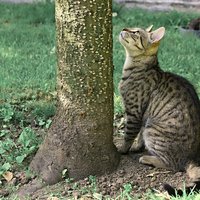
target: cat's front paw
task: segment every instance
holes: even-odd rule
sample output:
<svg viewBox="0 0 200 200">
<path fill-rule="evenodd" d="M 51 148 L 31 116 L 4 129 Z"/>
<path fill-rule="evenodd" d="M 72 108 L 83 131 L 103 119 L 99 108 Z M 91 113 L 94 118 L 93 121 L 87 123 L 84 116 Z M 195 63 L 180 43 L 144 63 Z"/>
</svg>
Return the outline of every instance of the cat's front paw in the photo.
<svg viewBox="0 0 200 200">
<path fill-rule="evenodd" d="M 130 148 L 132 144 L 132 141 L 124 141 L 123 144 L 119 145 L 117 148 L 119 153 L 123 154 L 127 154 L 128 153 Z"/>
<path fill-rule="evenodd" d="M 143 151 L 145 147 L 144 147 L 143 143 L 139 143 L 135 141 L 134 142 L 130 148 L 129 151 L 132 152 L 142 152 Z"/>
</svg>

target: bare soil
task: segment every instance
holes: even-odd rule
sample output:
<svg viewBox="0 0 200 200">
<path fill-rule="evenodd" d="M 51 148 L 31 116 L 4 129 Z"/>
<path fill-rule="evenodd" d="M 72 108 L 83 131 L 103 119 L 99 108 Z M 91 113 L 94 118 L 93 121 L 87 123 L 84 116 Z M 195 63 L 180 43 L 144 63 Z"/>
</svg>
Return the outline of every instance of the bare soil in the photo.
<svg viewBox="0 0 200 200">
<path fill-rule="evenodd" d="M 163 183 L 169 183 L 176 187 L 183 187 L 183 183 L 187 180 L 185 172 L 173 172 L 161 169 L 157 169 L 153 167 L 143 165 L 138 162 L 139 158 L 143 153 L 139 153 L 135 154 L 130 153 L 130 154 L 121 156 L 121 160 L 117 170 L 113 173 L 104 175 L 96 178 L 96 186 L 97 190 L 96 192 L 105 196 L 107 195 L 113 198 L 117 198 L 124 189 L 124 185 L 128 183 L 132 184 L 132 190 L 130 194 L 138 199 L 145 199 L 145 194 L 149 191 L 155 191 L 164 192 L 163 187 Z M 42 200 L 48 198 L 52 192 L 61 194 L 68 199 L 72 196 L 76 199 L 83 199 L 83 200 L 90 199 L 94 199 L 92 194 L 88 196 L 88 192 L 84 199 L 83 197 L 83 193 L 77 188 L 85 188 L 92 184 L 88 179 L 90 178 L 86 178 L 77 182 L 68 182 L 70 183 L 63 182 L 56 185 L 50 186 L 45 187 L 37 191 L 31 195 L 31 199 L 37 199 Z M 0 192 L 2 196 L 8 196 L 10 192 L 3 190 Z M 74 187 L 75 183 L 79 187 L 76 188 Z"/>
<path fill-rule="evenodd" d="M 162 169 L 157 169 L 151 166 L 147 166 L 139 163 L 139 158 L 144 154 L 148 154 L 148 152 L 141 152 L 139 153 L 130 153 L 127 155 L 121 155 L 121 159 L 117 170 L 110 174 L 107 174 L 96 178 L 93 184 L 89 178 L 86 178 L 77 182 L 71 181 L 64 181 L 60 183 L 50 186 L 44 187 L 38 190 L 31 195 L 30 196 L 31 199 L 45 200 L 49 198 L 50 194 L 60 194 L 68 199 L 72 199 L 69 197 L 74 197 L 74 199 L 78 199 L 85 200 L 94 199 L 94 193 L 99 194 L 103 196 L 107 196 L 114 198 L 118 197 L 124 190 L 124 186 L 127 184 L 131 184 L 132 188 L 130 194 L 137 199 L 146 199 L 145 196 L 148 191 L 154 191 L 162 193 L 164 192 L 163 184 L 168 183 L 173 186 L 177 188 L 183 188 L 184 182 L 188 182 L 185 172 L 175 172 L 169 171 Z M 123 141 L 123 125 L 124 119 L 118 116 L 115 120 L 115 131 L 114 142 L 116 146 Z M 18 172 L 13 180 L 10 184 L 22 186 L 31 185 L 31 178 L 26 178 L 25 173 L 23 172 Z M 0 189 L 0 197 L 10 195 L 11 191 L 4 189 Z M 83 188 L 87 188 L 84 195 Z M 97 189 L 94 191 L 94 187 Z"/>
<path fill-rule="evenodd" d="M 130 153 L 127 155 L 122 155 L 120 163 L 116 171 L 110 174 L 107 174 L 96 178 L 95 182 L 95 186 L 97 189 L 95 193 L 99 194 L 105 197 L 106 196 L 112 197 L 113 199 L 119 196 L 124 189 L 124 185 L 131 184 L 132 188 L 130 194 L 136 199 L 148 199 L 144 196 L 146 196 L 147 192 L 152 191 L 160 194 L 164 193 L 163 184 L 168 183 L 174 186 L 179 188 L 183 188 L 184 182 L 187 182 L 187 178 L 185 172 L 174 172 L 161 169 L 157 169 L 151 166 L 147 166 L 143 165 L 138 162 L 140 156 L 148 152 L 144 152 L 140 153 Z M 87 200 L 91 199 L 95 199 L 93 195 L 94 195 L 94 191 L 88 189 L 85 195 L 81 189 L 91 187 L 92 184 L 89 178 L 84 179 L 76 182 L 63 182 L 56 185 L 45 187 L 37 191 L 31 195 L 31 199 L 40 199 L 38 200 L 48 199 L 51 193 L 59 193 L 68 199 L 73 196 L 75 200 L 76 199 Z M 115 136 L 114 141 L 116 143 L 120 142 L 123 139 L 122 136 Z"/>
<path fill-rule="evenodd" d="M 138 160 L 142 153 L 134 154 L 130 153 L 129 155 L 121 155 L 121 161 L 119 165 L 117 170 L 111 174 L 104 175 L 96 178 L 97 193 L 101 194 L 104 196 L 108 195 L 115 199 L 124 189 L 124 185 L 128 183 L 132 184 L 132 190 L 130 194 L 137 199 L 145 199 L 145 195 L 149 190 L 163 192 L 163 183 L 169 183 L 174 186 L 178 187 L 183 185 L 184 181 L 186 181 L 186 174 L 183 172 L 176 172 L 176 173 L 169 171 L 161 169 L 156 169 L 150 166 L 146 166 L 141 164 L 139 164 Z M 50 186 L 48 189 L 46 188 L 39 190 L 33 194 L 31 199 L 46 199 L 49 195 L 48 191 L 56 191 L 61 189 L 63 197 L 65 195 L 67 200 L 72 195 L 77 199 L 94 199 L 94 197 L 87 194 L 84 198 L 79 189 L 74 189 L 74 181 L 69 183 L 64 183 L 58 186 L 58 188 L 55 186 Z M 84 179 L 75 183 L 81 188 L 86 187 L 91 184 L 88 177 Z"/>
</svg>

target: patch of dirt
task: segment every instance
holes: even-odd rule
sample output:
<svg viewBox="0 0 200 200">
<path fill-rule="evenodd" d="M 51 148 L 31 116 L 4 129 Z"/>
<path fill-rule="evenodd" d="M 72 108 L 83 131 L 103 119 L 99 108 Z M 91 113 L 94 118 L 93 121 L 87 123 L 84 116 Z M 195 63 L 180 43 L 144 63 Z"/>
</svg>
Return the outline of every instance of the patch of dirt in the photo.
<svg viewBox="0 0 200 200">
<path fill-rule="evenodd" d="M 161 169 L 157 169 L 150 166 L 143 165 L 138 162 L 139 158 L 142 154 L 142 153 L 133 154 L 131 153 L 128 155 L 121 155 L 121 161 L 119 165 L 117 170 L 111 174 L 104 175 L 96 178 L 96 185 L 98 190 L 96 192 L 105 196 L 107 195 L 115 199 L 123 190 L 125 184 L 130 183 L 132 187 L 132 191 L 129 194 L 135 197 L 136 195 L 138 199 L 144 199 L 144 195 L 150 190 L 163 192 L 163 183 L 169 183 L 176 187 L 183 186 L 184 181 L 186 181 L 186 174 L 182 172 L 176 172 L 176 173 L 169 171 Z M 83 196 L 79 189 L 75 188 L 74 185 L 77 185 L 78 188 L 87 188 L 91 183 L 88 177 L 84 179 L 79 181 L 75 183 L 74 181 L 67 183 L 65 182 L 52 186 L 45 187 L 35 192 L 31 197 L 32 200 L 37 199 L 42 200 L 48 198 L 52 192 L 55 193 L 59 191 L 64 197 L 68 198 L 72 196 L 77 196 L 77 200 L 78 198 Z M 6 197 L 9 194 L 5 191 L 2 191 Z M 91 198 L 87 199 L 94 199 L 91 193 Z"/>
<path fill-rule="evenodd" d="M 163 193 L 163 183 L 169 183 L 174 186 L 183 186 L 183 182 L 186 181 L 186 174 L 182 172 L 178 172 L 176 173 L 169 171 L 161 169 L 157 169 L 152 167 L 139 164 L 138 160 L 142 153 L 134 154 L 129 153 L 131 154 L 127 155 L 122 155 L 121 160 L 117 170 L 111 174 L 104 175 L 96 178 L 96 185 L 98 189 L 96 192 L 105 196 L 107 195 L 115 199 L 123 190 L 125 184 L 130 183 L 132 186 L 132 190 L 130 194 L 138 199 L 144 199 L 144 195 L 150 190 L 157 190 Z M 32 195 L 31 199 L 38 199 L 42 200 L 47 198 L 49 194 L 48 190 L 51 191 L 55 191 L 59 188 L 62 192 L 61 194 L 66 197 L 77 196 L 77 200 L 83 196 L 79 189 L 74 188 L 74 182 L 70 182 L 68 183 L 64 183 L 58 186 L 56 190 L 56 186 L 49 186 L 49 189 L 45 188 L 39 190 Z M 83 179 L 85 180 L 81 180 L 75 183 L 80 188 L 85 188 L 92 184 L 91 183 L 88 178 Z M 91 194 L 91 198 L 87 199 L 94 199 Z"/>
<path fill-rule="evenodd" d="M 93 196 L 94 192 L 97 194 L 104 196 L 108 195 L 109 197 L 116 198 L 123 191 L 126 184 L 131 184 L 132 189 L 129 194 L 140 199 L 145 199 L 145 195 L 149 190 L 164 192 L 163 185 L 164 183 L 168 183 L 173 186 L 177 188 L 183 188 L 184 182 L 187 182 L 186 172 L 175 172 L 169 171 L 162 169 L 157 169 L 153 167 L 144 165 L 139 163 L 139 159 L 143 154 L 147 154 L 147 152 L 143 152 L 139 153 L 130 153 L 127 155 L 122 155 L 120 163 L 116 171 L 110 174 L 108 174 L 95 178 L 95 183 L 91 182 L 90 178 L 86 178 L 77 182 L 69 181 L 68 182 L 64 181 L 52 186 L 48 186 L 36 191 L 30 198 L 32 199 L 45 200 L 53 193 L 58 193 L 70 200 L 72 196 L 75 199 L 80 199 L 84 200 L 89 199 L 95 199 Z M 123 125 L 124 119 L 120 116 L 115 117 L 115 132 L 117 132 L 114 137 L 114 142 L 116 145 L 122 142 L 123 138 Z M 26 178 L 21 174 L 16 182 L 20 183 L 21 186 L 27 183 Z M 8 192 L 4 190 L 0 191 L 0 196 L 8 196 Z M 84 189 L 87 198 L 82 198 L 84 195 Z M 98 189 L 94 191 L 94 185 Z"/>
<path fill-rule="evenodd" d="M 185 172 L 174 172 L 161 169 L 157 169 L 153 167 L 144 165 L 139 163 L 139 157 L 148 152 L 144 152 L 142 153 L 130 153 L 127 155 L 122 155 L 120 163 L 117 170 L 113 173 L 104 175 L 96 178 L 95 182 L 97 189 L 95 192 L 104 196 L 108 195 L 109 197 L 116 198 L 124 189 L 124 185 L 129 183 L 132 187 L 130 194 L 138 199 L 145 199 L 145 195 L 149 190 L 155 191 L 164 192 L 163 185 L 164 183 L 168 183 L 176 187 L 182 188 L 184 183 L 187 179 Z M 59 190 L 63 196 L 68 199 L 73 196 L 75 200 L 76 199 L 80 199 L 85 195 L 79 190 L 85 188 L 91 187 L 91 182 L 88 177 L 84 179 L 77 182 L 64 182 L 57 185 L 51 186 L 46 187 L 37 191 L 32 195 L 31 194 L 31 199 L 48 199 L 50 192 L 54 191 L 54 193 Z M 122 136 L 115 136 L 115 143 L 119 142 L 123 139 Z M 88 190 L 86 194 L 87 198 L 82 199 L 95 199 L 92 193 L 88 196 Z"/>
<path fill-rule="evenodd" d="M 122 158 L 119 166 L 117 171 L 112 174 L 98 178 L 98 183 L 99 187 L 103 194 L 108 194 L 112 196 L 115 196 L 118 191 L 123 188 L 122 186 L 127 183 L 131 183 L 133 188 L 132 193 L 132 195 L 139 194 L 141 195 L 145 193 L 150 189 L 164 190 L 162 185 L 167 182 L 172 184 L 173 185 L 177 185 L 183 181 L 185 177 L 183 173 L 174 173 L 164 170 L 156 169 L 152 167 L 146 166 L 139 164 L 138 159 L 141 155 L 142 154 L 131 154 L 127 156 L 122 156 Z"/>
</svg>

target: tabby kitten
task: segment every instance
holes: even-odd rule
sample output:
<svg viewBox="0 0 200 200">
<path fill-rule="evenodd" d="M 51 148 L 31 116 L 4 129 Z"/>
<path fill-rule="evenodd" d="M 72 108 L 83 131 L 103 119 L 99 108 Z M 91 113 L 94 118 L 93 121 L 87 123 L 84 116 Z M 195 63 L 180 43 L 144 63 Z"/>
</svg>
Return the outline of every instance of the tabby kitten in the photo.
<svg viewBox="0 0 200 200">
<path fill-rule="evenodd" d="M 161 27 L 151 32 L 152 26 L 145 30 L 138 28 L 126 28 L 122 30 L 119 36 L 120 43 L 124 46 L 126 53 L 126 58 L 123 69 L 122 79 L 119 85 L 120 92 L 123 99 L 126 116 L 124 144 L 118 149 L 122 153 L 126 153 L 129 151 L 137 151 L 145 146 L 150 154 L 140 157 L 139 162 L 145 164 L 152 165 L 159 168 L 164 168 L 179 171 L 186 170 L 191 179 L 192 184 L 200 180 L 200 168 L 190 163 L 197 162 L 200 157 L 200 102 L 193 86 L 184 78 L 169 72 L 164 72 L 159 66 L 157 55 L 159 44 L 165 33 L 165 28 Z"/>
</svg>

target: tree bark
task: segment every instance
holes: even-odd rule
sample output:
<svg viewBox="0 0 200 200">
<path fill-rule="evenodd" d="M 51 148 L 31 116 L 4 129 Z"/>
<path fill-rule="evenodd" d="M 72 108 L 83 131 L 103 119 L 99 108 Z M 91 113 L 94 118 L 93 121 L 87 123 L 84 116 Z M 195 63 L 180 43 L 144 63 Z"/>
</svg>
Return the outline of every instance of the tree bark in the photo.
<svg viewBox="0 0 200 200">
<path fill-rule="evenodd" d="M 119 156 L 113 143 L 113 81 L 112 44 L 112 0 L 56 0 L 57 45 L 58 71 L 58 108 L 51 127 L 48 134 L 31 163 L 30 167 L 34 172 L 38 173 L 45 182 L 49 184 L 54 184 L 62 179 L 62 170 L 67 169 L 68 175 L 76 180 L 83 178 L 89 175 L 98 175 L 111 172 L 118 166 L 119 160 Z"/>
</svg>

